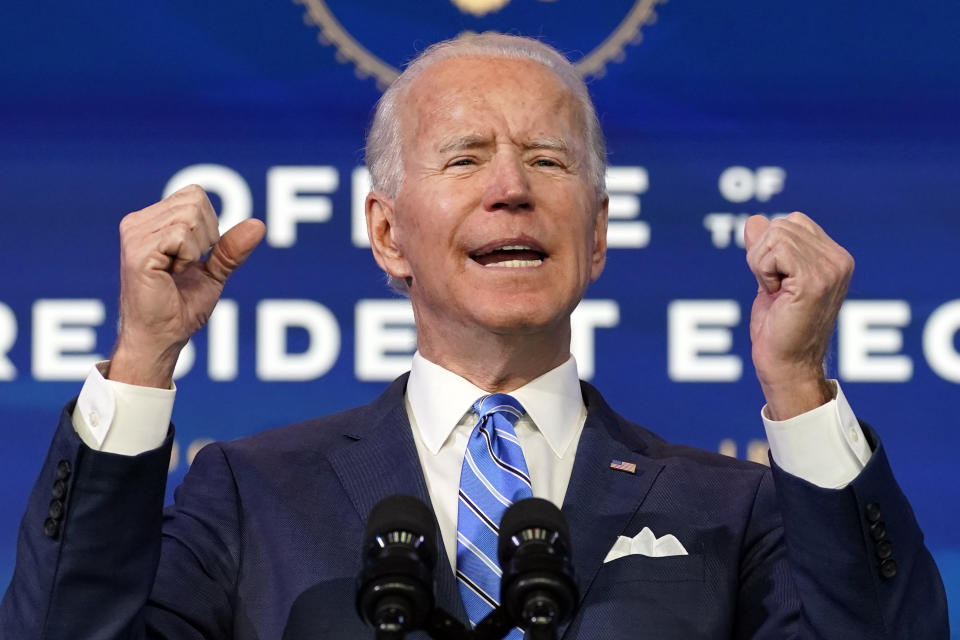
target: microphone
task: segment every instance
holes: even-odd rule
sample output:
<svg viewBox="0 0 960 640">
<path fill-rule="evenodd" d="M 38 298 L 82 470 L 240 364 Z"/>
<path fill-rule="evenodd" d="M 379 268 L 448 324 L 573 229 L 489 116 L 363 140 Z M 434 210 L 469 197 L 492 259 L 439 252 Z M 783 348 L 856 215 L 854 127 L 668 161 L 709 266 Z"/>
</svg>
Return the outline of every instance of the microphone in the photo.
<svg viewBox="0 0 960 640">
<path fill-rule="evenodd" d="M 434 518 L 429 508 L 421 501 L 411 496 L 395 495 L 383 499 L 371 511 L 364 534 L 362 546 L 362 569 L 357 580 L 356 609 L 361 618 L 376 629 L 376 637 L 384 639 L 401 638 L 410 631 L 424 627 L 434 607 L 433 584 L 433 572 L 436 550 Z"/>
<path fill-rule="evenodd" d="M 501 602 L 513 624 L 528 630 L 533 638 L 553 638 L 560 624 L 570 617 L 578 600 L 578 593 L 570 557 L 570 538 L 567 524 L 559 509 L 549 501 L 537 498 L 529 498 L 515 503 L 507 509 L 501 521 L 498 544 L 498 560 L 502 569 Z"/>
</svg>

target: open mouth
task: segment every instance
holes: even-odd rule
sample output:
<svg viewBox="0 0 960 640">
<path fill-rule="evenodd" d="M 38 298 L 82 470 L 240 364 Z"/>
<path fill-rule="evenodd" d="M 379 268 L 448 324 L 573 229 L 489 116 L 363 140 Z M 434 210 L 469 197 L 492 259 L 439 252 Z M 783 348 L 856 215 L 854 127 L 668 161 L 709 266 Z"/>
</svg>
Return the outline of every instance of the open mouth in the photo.
<svg viewBox="0 0 960 640">
<path fill-rule="evenodd" d="M 526 244 L 509 244 L 492 248 L 485 248 L 471 254 L 470 257 L 479 264 L 486 267 L 499 267 L 514 268 L 535 267 L 540 266 L 548 255 L 537 247 Z"/>
</svg>

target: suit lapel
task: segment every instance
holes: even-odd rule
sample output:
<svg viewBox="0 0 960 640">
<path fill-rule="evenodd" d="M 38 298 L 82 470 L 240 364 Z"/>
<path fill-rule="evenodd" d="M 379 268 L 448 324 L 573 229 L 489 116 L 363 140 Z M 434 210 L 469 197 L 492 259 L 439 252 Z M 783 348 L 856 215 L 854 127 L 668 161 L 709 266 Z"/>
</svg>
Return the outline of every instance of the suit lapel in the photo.
<svg viewBox="0 0 960 640">
<path fill-rule="evenodd" d="M 562 509 L 570 528 L 573 560 L 581 601 L 589 589 L 606 555 L 618 536 L 622 534 L 631 519 L 640 507 L 663 466 L 643 454 L 647 446 L 636 429 L 632 429 L 609 408 L 595 389 L 586 383 L 582 383 L 588 414 L 579 442 L 573 469 Z M 636 474 L 611 469 L 610 464 L 613 459 L 636 463 Z"/>
<path fill-rule="evenodd" d="M 416 497 L 430 507 L 431 502 L 416 449 L 404 402 L 407 375 L 396 380 L 387 390 L 370 405 L 371 415 L 367 424 L 351 426 L 350 431 L 344 434 L 348 442 L 327 456 L 357 512 L 364 528 L 371 510 L 381 499 L 394 494 L 403 494 Z M 435 518 L 435 538 L 437 542 L 437 552 L 434 570 L 437 604 L 463 622 L 467 620 L 453 571 L 444 550 L 442 537 Z"/>
</svg>

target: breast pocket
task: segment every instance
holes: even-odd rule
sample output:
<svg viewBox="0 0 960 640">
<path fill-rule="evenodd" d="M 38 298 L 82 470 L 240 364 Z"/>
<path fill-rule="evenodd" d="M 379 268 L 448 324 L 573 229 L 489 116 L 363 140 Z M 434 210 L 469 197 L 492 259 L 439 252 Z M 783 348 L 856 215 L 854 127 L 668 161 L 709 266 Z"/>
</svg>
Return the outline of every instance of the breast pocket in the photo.
<svg viewBox="0 0 960 640">
<path fill-rule="evenodd" d="M 702 555 L 686 555 L 659 557 L 650 557 L 637 554 L 632 554 L 603 564 L 596 579 L 596 587 L 609 583 L 620 583 L 638 581 L 661 582 L 702 582 L 704 578 L 704 564 Z"/>
<path fill-rule="evenodd" d="M 701 555 L 674 556 L 654 558 L 638 555 L 629 555 L 604 564 L 583 600 L 569 637 L 589 636 L 588 630 L 610 640 L 632 638 L 682 639 L 686 640 L 710 636 L 703 627 L 701 618 L 705 595 L 704 559 Z"/>
</svg>

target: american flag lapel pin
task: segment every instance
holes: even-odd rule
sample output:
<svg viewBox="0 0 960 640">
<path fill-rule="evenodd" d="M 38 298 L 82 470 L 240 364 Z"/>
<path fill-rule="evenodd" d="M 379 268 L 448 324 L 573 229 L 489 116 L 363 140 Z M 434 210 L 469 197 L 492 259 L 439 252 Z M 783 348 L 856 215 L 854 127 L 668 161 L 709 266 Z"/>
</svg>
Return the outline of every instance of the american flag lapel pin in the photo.
<svg viewBox="0 0 960 640">
<path fill-rule="evenodd" d="M 636 463 L 619 460 L 611 460 L 609 467 L 611 469 L 620 471 L 632 474 L 636 474 Z"/>
</svg>

